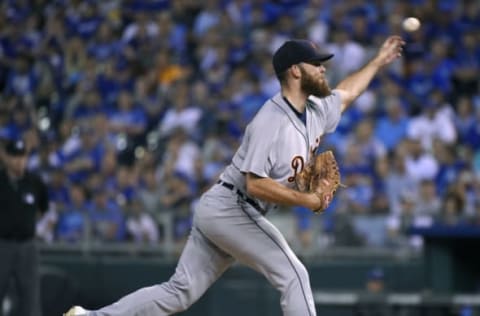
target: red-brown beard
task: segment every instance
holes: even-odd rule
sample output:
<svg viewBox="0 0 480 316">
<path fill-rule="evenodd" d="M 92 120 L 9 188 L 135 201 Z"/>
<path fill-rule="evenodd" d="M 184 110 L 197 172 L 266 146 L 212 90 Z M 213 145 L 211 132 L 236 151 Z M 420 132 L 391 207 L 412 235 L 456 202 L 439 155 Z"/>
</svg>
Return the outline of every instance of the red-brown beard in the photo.
<svg viewBox="0 0 480 316">
<path fill-rule="evenodd" d="M 303 92 L 308 95 L 313 95 L 322 98 L 331 95 L 331 90 L 326 80 L 319 80 L 310 75 L 301 67 L 300 68 L 302 75 L 300 86 Z"/>
</svg>

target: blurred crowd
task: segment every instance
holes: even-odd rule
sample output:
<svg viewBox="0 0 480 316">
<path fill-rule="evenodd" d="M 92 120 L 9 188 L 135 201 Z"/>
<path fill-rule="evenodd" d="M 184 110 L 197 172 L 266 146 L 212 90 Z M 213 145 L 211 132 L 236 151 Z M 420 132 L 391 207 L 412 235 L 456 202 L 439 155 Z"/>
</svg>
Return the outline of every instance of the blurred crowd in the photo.
<svg viewBox="0 0 480 316">
<path fill-rule="evenodd" d="M 418 246 L 422 241 L 407 235 L 410 225 L 480 225 L 480 3 L 475 0 L 411 0 L 407 1 L 327 0 L 123 0 L 3 0 L 0 5 L 0 136 L 4 139 L 24 138 L 30 150 L 28 167 L 41 175 L 49 186 L 50 210 L 38 221 L 37 234 L 46 242 L 78 242 L 88 238 L 96 242 L 131 241 L 154 244 L 170 232 L 176 242 L 182 243 L 188 234 L 196 200 L 217 178 L 236 150 L 244 128 L 262 104 L 280 89 L 271 65 L 271 53 L 288 38 L 308 38 L 336 55 L 326 67 L 332 88 L 346 75 L 362 66 L 389 34 L 401 34 L 407 43 L 402 59 L 381 72 L 368 89 L 343 116 L 336 132 L 324 138 L 320 150 L 331 149 L 336 153 L 346 188 L 339 191 L 331 207 L 320 218 L 301 208 L 293 209 L 295 229 L 301 244 L 309 246 L 320 229 L 336 245 L 363 245 L 383 247 Z M 417 16 L 422 23 L 420 30 L 408 34 L 401 29 L 401 20 L 408 16 Z"/>
</svg>

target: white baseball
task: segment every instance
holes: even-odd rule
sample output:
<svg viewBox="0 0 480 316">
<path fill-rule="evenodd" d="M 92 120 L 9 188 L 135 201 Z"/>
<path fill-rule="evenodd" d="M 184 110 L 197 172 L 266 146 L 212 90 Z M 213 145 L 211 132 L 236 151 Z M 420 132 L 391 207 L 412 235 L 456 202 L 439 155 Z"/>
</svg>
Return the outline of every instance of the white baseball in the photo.
<svg viewBox="0 0 480 316">
<path fill-rule="evenodd" d="M 419 29 L 421 25 L 420 20 L 414 17 L 408 17 L 403 20 L 402 25 L 403 29 L 408 32 L 413 32 Z"/>
</svg>

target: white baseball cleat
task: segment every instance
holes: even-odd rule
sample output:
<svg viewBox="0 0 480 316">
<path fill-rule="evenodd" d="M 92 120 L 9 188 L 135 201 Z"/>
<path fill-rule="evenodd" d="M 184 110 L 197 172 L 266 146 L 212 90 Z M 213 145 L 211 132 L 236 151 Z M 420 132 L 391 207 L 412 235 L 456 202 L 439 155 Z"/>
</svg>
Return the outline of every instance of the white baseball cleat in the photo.
<svg viewBox="0 0 480 316">
<path fill-rule="evenodd" d="M 88 310 L 86 310 L 80 306 L 73 306 L 73 307 L 69 309 L 66 313 L 63 314 L 63 316 L 87 316 L 87 314 Z"/>
</svg>

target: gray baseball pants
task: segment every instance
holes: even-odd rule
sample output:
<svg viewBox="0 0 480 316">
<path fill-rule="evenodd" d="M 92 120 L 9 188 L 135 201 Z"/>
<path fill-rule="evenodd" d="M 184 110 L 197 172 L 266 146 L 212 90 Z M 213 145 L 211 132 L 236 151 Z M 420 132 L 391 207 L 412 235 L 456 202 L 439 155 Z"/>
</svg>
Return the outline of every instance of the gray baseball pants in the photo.
<svg viewBox="0 0 480 316">
<path fill-rule="evenodd" d="M 281 292 L 281 306 L 284 316 L 312 316 L 316 315 L 309 279 L 308 272 L 290 248 L 280 231 L 255 209 L 243 200 L 234 192 L 220 185 L 214 185 L 201 199 L 194 214 L 193 227 L 174 274 L 167 282 L 138 290 L 122 298 L 115 303 L 96 311 L 91 312 L 88 316 L 154 316 L 169 315 L 183 311 L 200 298 L 201 296 L 236 260 L 263 274 L 274 287 Z"/>
</svg>

